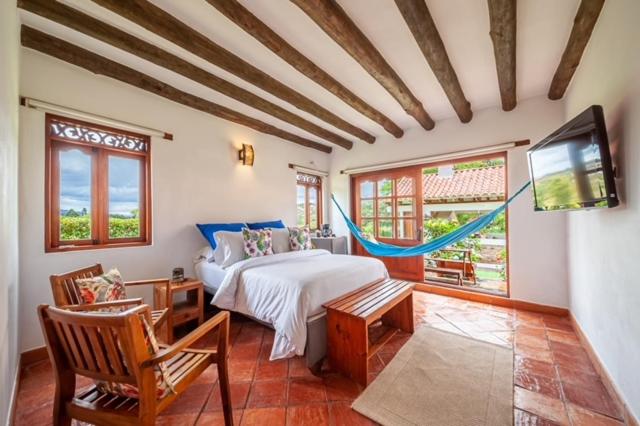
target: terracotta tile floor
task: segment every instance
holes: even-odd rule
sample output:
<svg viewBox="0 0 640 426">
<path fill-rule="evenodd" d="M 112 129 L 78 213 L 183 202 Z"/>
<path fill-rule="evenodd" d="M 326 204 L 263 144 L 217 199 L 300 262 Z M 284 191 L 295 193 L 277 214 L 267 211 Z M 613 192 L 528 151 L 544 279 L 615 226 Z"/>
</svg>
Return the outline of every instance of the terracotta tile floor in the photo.
<svg viewBox="0 0 640 426">
<path fill-rule="evenodd" d="M 429 294 L 416 292 L 414 314 L 417 327 L 426 325 L 501 345 L 514 346 L 514 417 L 516 425 L 620 425 L 621 411 L 609 395 L 576 337 L 567 319 L 531 313 Z M 326 370 L 320 378 L 310 374 L 301 358 L 272 362 L 268 361 L 273 335 L 272 331 L 253 322 L 234 319 L 232 325 L 230 364 L 231 390 L 236 425 L 367 425 L 371 422 L 350 409 L 350 403 L 361 393 L 361 388 L 353 382 Z M 223 425 L 216 371 L 212 368 L 159 418 L 160 425 Z M 48 362 L 40 362 L 22 370 L 16 414 L 16 425 L 51 425 L 52 401 L 54 387 L 51 368 Z M 371 361 L 370 378 L 374 379 L 408 339 L 408 335 L 396 335 Z M 85 387 L 90 382 L 83 379 L 78 384 Z"/>
</svg>

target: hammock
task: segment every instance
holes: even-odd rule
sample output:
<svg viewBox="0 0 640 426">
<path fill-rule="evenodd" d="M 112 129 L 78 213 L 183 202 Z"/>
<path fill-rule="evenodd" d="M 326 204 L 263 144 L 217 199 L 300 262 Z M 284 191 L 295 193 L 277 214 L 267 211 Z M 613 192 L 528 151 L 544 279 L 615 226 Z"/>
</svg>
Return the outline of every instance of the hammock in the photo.
<svg viewBox="0 0 640 426">
<path fill-rule="evenodd" d="M 477 232 L 490 224 L 499 214 L 503 212 L 510 203 L 523 192 L 527 189 L 531 182 L 528 182 L 503 204 L 496 209 L 486 214 L 481 216 L 449 233 L 434 239 L 426 243 L 415 246 L 407 247 L 396 246 L 379 242 L 373 239 L 369 239 L 365 235 L 349 218 L 345 213 L 332 195 L 332 200 L 344 218 L 349 229 L 354 236 L 367 251 L 374 256 L 387 257 L 408 257 L 417 256 L 437 251 L 460 241 Z"/>
</svg>

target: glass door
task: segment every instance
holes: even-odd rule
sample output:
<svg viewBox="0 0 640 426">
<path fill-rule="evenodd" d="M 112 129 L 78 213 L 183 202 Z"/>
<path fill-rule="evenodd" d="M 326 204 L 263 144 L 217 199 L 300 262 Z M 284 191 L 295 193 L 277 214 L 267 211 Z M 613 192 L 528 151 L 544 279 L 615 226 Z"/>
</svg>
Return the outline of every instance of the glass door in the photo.
<svg viewBox="0 0 640 426">
<path fill-rule="evenodd" d="M 365 234 L 381 242 L 401 246 L 412 246 L 422 243 L 422 184 L 421 175 L 422 171 L 420 167 L 412 167 L 397 170 L 383 171 L 354 176 L 352 180 L 352 189 L 355 221 Z M 422 256 L 408 258 L 386 257 L 380 259 L 384 262 L 392 277 L 405 279 L 422 281 L 424 277 L 424 260 Z M 370 256 L 363 247 L 354 240 L 354 252 L 358 255 Z"/>
</svg>

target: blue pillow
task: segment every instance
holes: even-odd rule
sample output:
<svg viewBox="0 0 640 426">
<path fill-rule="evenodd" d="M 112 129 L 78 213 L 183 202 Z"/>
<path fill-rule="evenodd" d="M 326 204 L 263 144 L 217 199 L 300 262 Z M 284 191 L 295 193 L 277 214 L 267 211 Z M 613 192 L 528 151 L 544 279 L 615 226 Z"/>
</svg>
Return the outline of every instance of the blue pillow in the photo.
<svg viewBox="0 0 640 426">
<path fill-rule="evenodd" d="M 223 231 L 240 232 L 243 228 L 247 226 L 245 223 L 222 223 L 218 224 L 195 224 L 200 231 L 204 237 L 209 243 L 214 250 L 216 248 L 216 244 L 214 234 L 219 231 Z"/>
<path fill-rule="evenodd" d="M 273 221 L 262 222 L 252 223 L 247 223 L 248 228 L 252 230 L 258 230 L 268 228 L 272 228 L 281 229 L 286 227 L 282 221 L 283 220 L 275 220 Z"/>
</svg>

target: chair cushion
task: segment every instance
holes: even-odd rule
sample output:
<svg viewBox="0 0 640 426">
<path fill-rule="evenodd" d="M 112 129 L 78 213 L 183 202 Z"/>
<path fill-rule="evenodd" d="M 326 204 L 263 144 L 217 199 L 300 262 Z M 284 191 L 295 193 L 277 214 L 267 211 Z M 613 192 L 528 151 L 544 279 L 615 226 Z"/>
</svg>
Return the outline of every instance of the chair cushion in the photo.
<svg viewBox="0 0 640 426">
<path fill-rule="evenodd" d="M 272 246 L 272 232 L 270 229 L 258 230 L 251 230 L 244 228 L 242 232 L 244 243 L 244 257 L 245 259 L 274 254 Z"/>
<path fill-rule="evenodd" d="M 124 283 L 118 270 L 114 268 L 107 273 L 89 278 L 76 279 L 74 283 L 82 304 L 89 304 L 105 302 L 109 302 L 126 299 L 126 293 Z"/>
<path fill-rule="evenodd" d="M 126 383 L 116 382 L 101 381 L 95 380 L 96 386 L 100 392 L 113 394 L 131 398 L 139 398 L 139 390 L 137 386 Z M 154 367 L 154 373 L 156 377 L 156 398 L 161 399 L 168 395 L 170 392 L 175 393 L 174 385 L 170 377 L 169 370 L 164 362 Z M 140 316 L 146 343 L 150 355 L 155 355 L 160 349 L 159 345 L 152 327 L 144 316 Z M 118 341 L 118 346 L 121 351 L 120 344 Z"/>
<path fill-rule="evenodd" d="M 311 237 L 310 229 L 308 227 L 298 228 L 294 227 L 289 229 L 290 238 L 289 236 L 290 247 L 292 251 L 309 250 L 313 248 L 312 244 Z"/>
</svg>

